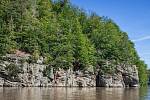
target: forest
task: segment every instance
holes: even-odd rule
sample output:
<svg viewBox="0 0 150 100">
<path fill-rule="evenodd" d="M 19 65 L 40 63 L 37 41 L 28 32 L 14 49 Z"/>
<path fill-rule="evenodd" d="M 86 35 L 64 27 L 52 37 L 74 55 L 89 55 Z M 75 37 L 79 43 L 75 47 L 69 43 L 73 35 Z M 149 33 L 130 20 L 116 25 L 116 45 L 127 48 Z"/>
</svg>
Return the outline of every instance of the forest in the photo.
<svg viewBox="0 0 150 100">
<path fill-rule="evenodd" d="M 68 0 L 0 0 L 0 55 L 10 54 L 15 52 L 15 50 L 19 50 L 33 55 L 33 59 L 37 59 L 41 56 L 44 56 L 45 64 L 49 64 L 57 68 L 62 68 L 67 69 L 76 67 L 80 69 L 84 69 L 91 68 L 95 70 L 99 67 L 103 73 L 113 73 L 113 69 L 115 69 L 115 66 L 119 64 L 134 65 L 138 66 L 139 77 L 141 86 L 146 85 L 147 79 L 147 73 L 146 75 L 147 66 L 140 58 L 134 46 L 134 44 L 129 38 L 127 33 L 121 30 L 117 24 L 111 19 L 107 17 L 102 17 L 93 12 L 89 13 L 82 9 L 74 5 Z M 109 64 L 106 63 L 109 62 Z"/>
</svg>

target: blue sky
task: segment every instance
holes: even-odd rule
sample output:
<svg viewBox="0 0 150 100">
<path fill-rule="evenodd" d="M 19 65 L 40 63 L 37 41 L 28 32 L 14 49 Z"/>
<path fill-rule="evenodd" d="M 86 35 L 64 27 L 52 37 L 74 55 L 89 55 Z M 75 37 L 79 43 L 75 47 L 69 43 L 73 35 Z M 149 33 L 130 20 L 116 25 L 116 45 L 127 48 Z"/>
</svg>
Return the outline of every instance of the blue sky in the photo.
<svg viewBox="0 0 150 100">
<path fill-rule="evenodd" d="M 98 15 L 103 16 L 107 16 L 113 20 L 120 26 L 121 30 L 127 32 L 128 34 L 130 39 L 135 43 L 135 47 L 138 53 L 142 60 L 144 60 L 150 69 L 150 0 L 70 0 L 72 3 L 84 9 L 88 12 L 96 12 Z"/>
</svg>

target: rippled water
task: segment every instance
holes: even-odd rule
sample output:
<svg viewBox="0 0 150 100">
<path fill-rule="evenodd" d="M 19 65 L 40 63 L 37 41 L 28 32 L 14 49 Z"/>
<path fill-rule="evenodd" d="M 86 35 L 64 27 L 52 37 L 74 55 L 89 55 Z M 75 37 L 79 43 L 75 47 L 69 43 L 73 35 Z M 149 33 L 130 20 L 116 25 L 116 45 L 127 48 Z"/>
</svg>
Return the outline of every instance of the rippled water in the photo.
<svg viewBox="0 0 150 100">
<path fill-rule="evenodd" d="M 134 88 L 129 88 L 125 89 L 121 88 L 65 88 L 58 87 L 56 88 L 0 88 L 0 100 L 150 100 L 150 88 L 140 88 L 142 89 Z"/>
</svg>

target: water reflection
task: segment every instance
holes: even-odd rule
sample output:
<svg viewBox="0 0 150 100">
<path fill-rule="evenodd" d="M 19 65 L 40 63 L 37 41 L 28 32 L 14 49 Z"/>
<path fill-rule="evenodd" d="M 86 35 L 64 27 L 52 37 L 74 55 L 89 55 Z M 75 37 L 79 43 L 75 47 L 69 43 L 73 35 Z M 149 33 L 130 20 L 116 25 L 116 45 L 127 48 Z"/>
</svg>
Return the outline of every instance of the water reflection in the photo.
<svg viewBox="0 0 150 100">
<path fill-rule="evenodd" d="M 144 88 L 139 89 L 137 88 L 126 88 L 128 89 L 120 88 L 64 88 L 58 87 L 60 88 L 0 88 L 0 100 L 150 100 L 149 98 L 150 94 L 150 89 Z"/>
<path fill-rule="evenodd" d="M 140 87 L 139 96 L 140 96 L 140 100 L 150 100 L 150 87 L 142 87 L 141 89 Z"/>
</svg>

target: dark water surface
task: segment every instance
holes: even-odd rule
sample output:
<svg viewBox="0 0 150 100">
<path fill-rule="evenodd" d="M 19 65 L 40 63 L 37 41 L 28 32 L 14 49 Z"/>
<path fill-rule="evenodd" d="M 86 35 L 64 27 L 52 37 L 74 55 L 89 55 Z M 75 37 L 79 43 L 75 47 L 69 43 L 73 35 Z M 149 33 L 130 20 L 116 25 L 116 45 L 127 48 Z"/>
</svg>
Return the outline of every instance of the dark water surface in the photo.
<svg viewBox="0 0 150 100">
<path fill-rule="evenodd" d="M 150 100 L 150 88 L 126 88 L 128 89 L 120 88 L 64 88 L 58 87 L 56 88 L 0 88 L 0 100 Z"/>
</svg>

